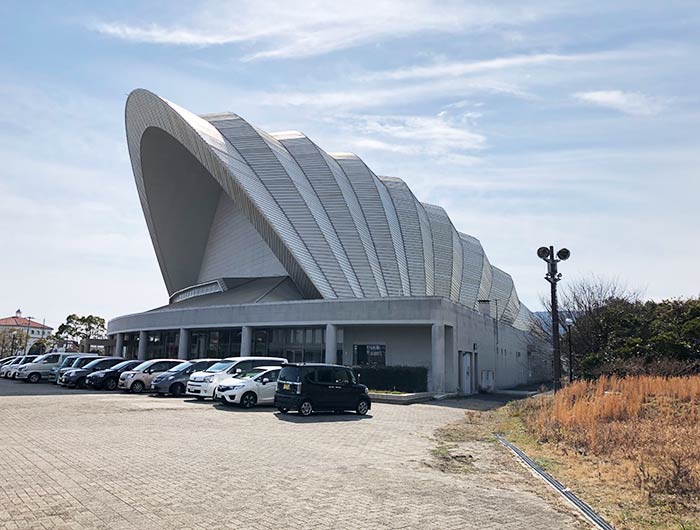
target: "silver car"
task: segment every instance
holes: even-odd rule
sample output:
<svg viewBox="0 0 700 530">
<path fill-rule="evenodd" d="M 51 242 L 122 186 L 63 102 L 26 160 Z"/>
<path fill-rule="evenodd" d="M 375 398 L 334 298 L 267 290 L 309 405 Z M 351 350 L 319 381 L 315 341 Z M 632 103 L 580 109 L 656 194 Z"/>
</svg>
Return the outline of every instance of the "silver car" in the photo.
<svg viewBox="0 0 700 530">
<path fill-rule="evenodd" d="M 37 383 L 43 380 L 48 380 L 52 369 L 60 366 L 64 359 L 71 355 L 67 353 L 54 353 L 45 354 L 38 357 L 31 362 L 21 365 L 17 370 L 17 379 L 30 383 Z"/>
</svg>

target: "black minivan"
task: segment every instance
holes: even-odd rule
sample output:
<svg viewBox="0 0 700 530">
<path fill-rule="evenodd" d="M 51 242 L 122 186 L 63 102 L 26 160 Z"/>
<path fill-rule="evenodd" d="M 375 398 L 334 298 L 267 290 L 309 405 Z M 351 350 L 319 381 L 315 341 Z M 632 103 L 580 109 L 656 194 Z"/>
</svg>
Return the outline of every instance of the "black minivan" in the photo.
<svg viewBox="0 0 700 530">
<path fill-rule="evenodd" d="M 353 409 L 357 414 L 364 415 L 371 409 L 371 402 L 367 387 L 358 383 L 354 374 L 350 368 L 338 365 L 309 363 L 301 364 L 284 364 L 277 381 L 277 387 L 274 400 L 274 404 L 280 412 L 285 413 L 291 410 L 296 410 L 303 416 L 309 416 L 314 411 L 334 411 L 339 412 Z"/>
</svg>

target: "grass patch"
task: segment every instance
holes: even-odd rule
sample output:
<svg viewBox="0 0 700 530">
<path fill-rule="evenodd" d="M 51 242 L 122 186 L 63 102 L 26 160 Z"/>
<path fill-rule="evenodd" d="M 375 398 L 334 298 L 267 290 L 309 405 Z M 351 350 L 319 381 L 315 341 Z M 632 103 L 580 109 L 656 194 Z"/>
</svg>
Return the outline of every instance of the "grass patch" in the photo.
<svg viewBox="0 0 700 530">
<path fill-rule="evenodd" d="M 470 473 L 473 469 L 473 456 L 460 450 L 459 445 L 455 444 L 447 444 L 439 441 L 435 448 L 431 449 L 432 461 L 425 463 L 430 467 L 444 472 L 461 474 Z"/>
<path fill-rule="evenodd" d="M 579 382 L 565 388 L 554 397 L 540 396 L 511 404 L 495 413 L 497 425 L 495 429 L 502 432 L 544 468 L 569 487 L 619 529 L 640 530 L 667 528 L 700 530 L 700 376 L 679 378 L 637 377 L 624 379 L 602 378 L 593 382 Z"/>
</svg>

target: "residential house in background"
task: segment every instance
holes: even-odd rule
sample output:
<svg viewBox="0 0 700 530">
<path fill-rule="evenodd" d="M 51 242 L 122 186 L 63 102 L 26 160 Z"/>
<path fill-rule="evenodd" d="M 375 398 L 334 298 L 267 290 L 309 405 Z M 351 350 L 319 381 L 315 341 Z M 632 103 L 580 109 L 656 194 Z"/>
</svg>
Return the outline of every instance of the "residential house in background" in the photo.
<svg viewBox="0 0 700 530">
<path fill-rule="evenodd" d="M 53 329 L 51 327 L 22 316 L 22 312 L 19 308 L 13 316 L 0 319 L 0 357 L 5 357 L 19 353 L 28 352 L 36 342 L 50 335 Z"/>
</svg>

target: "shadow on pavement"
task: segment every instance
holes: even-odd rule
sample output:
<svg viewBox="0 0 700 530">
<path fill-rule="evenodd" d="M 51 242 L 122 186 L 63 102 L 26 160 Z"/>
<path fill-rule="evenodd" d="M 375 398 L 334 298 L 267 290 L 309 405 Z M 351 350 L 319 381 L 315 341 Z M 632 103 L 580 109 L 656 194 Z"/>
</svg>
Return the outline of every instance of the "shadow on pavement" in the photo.
<svg viewBox="0 0 700 530">
<path fill-rule="evenodd" d="M 254 413 L 261 413 L 259 412 L 269 413 L 274 410 L 276 410 L 275 408 L 269 405 L 257 405 L 251 408 L 246 409 L 234 404 L 223 404 L 219 402 L 214 402 L 213 406 L 218 410 L 226 412 L 243 413 L 241 414 Z"/>
<path fill-rule="evenodd" d="M 278 420 L 293 423 L 312 423 L 335 422 L 342 422 L 359 421 L 371 419 L 373 416 L 370 414 L 364 415 L 360 415 L 350 412 L 339 413 L 327 412 L 316 412 L 311 415 L 306 417 L 302 416 L 297 413 L 284 413 L 278 412 L 274 414 Z"/>
<path fill-rule="evenodd" d="M 117 393 L 102 390 L 84 389 L 77 389 L 64 387 L 48 382 L 42 382 L 34 384 L 29 383 L 19 380 L 11 380 L 2 378 L 0 381 L 0 397 L 23 396 L 46 396 L 65 395 L 88 394 L 108 394 Z"/>
<path fill-rule="evenodd" d="M 524 399 L 526 396 L 509 395 L 494 393 L 492 394 L 481 394 L 448 399 L 437 401 L 430 401 L 422 404 L 437 407 L 457 408 L 466 410 L 479 411 L 483 412 L 498 409 L 513 401 Z"/>
</svg>

